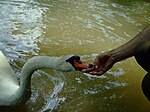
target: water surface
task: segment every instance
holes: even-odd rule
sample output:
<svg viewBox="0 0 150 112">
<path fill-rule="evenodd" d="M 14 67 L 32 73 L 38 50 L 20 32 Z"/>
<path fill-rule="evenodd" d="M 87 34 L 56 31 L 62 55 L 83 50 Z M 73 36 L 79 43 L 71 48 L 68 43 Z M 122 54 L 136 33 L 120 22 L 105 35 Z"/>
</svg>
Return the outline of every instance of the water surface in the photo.
<svg viewBox="0 0 150 112">
<path fill-rule="evenodd" d="M 58 56 L 72 54 L 80 55 L 84 61 L 91 63 L 97 54 L 104 52 L 117 47 L 123 44 L 134 37 L 139 32 L 146 26 L 150 24 L 150 2 L 139 0 L 127 0 L 123 1 L 111 0 L 44 0 L 6 0 L 4 1 L 0 0 L 0 42 L 1 50 L 6 56 L 18 76 L 23 65 L 30 57 L 37 55 L 43 55 Z M 132 111 L 141 112 L 150 112 L 150 105 L 149 103 L 143 94 L 141 88 L 141 83 L 144 76 L 145 72 L 136 62 L 133 57 L 124 61 L 118 63 L 109 71 L 102 76 L 98 77 L 92 77 L 88 74 L 85 74 L 75 71 L 67 73 L 63 73 L 51 70 L 42 70 L 36 72 L 32 78 L 32 88 L 33 92 L 32 96 L 28 102 L 22 106 L 18 106 L 10 109 L 6 107 L 6 110 L 31 112 L 42 111 L 65 112 L 111 112 L 134 112 Z"/>
</svg>

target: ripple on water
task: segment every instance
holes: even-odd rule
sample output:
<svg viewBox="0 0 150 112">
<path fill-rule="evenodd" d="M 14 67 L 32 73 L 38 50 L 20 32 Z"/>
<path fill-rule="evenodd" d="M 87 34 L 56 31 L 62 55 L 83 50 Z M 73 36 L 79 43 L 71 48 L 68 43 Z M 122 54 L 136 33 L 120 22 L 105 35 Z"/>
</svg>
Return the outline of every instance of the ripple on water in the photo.
<svg viewBox="0 0 150 112">
<path fill-rule="evenodd" d="M 43 30 L 45 27 L 42 20 L 43 13 L 45 13 L 46 7 L 42 7 L 38 6 L 37 2 L 32 2 L 34 1 L 29 2 L 28 0 L 26 1 L 9 1 L 5 0 L 7 1 L 0 1 L 0 16 L 1 14 L 0 21 L 0 27 L 1 25 L 0 31 L 1 35 L 0 36 L 0 45 L 4 47 L 1 47 L 0 50 L 4 52 L 9 59 L 15 59 L 22 54 L 28 53 L 31 54 L 36 54 L 36 53 L 39 49 L 39 48 L 37 44 L 38 38 L 43 35 Z M 12 54 L 12 55 L 9 54 L 13 53 Z"/>
<path fill-rule="evenodd" d="M 52 73 L 54 73 L 53 76 L 48 73 L 42 71 L 38 71 L 41 78 L 42 76 L 43 78 L 43 75 L 47 76 L 44 78 L 48 78 L 49 81 L 50 79 L 50 83 L 51 81 L 54 87 L 53 89 L 47 91 L 49 91 L 49 95 L 47 95 L 47 93 L 41 97 L 43 97 L 45 101 L 44 100 L 45 104 L 44 102 L 45 105 L 42 107 L 42 111 L 44 112 L 45 111 L 49 111 L 47 110 L 51 111 L 57 108 L 57 105 L 58 107 L 60 103 L 64 102 L 66 98 L 64 97 L 59 97 L 59 94 L 62 90 L 63 89 L 65 80 L 66 80 L 63 73 L 55 71 Z M 46 85 L 43 86 L 51 86 L 46 84 L 48 83 L 46 80 L 45 83 Z M 35 94 L 37 93 L 39 92 L 35 92 Z M 44 82 L 43 80 L 42 82 Z M 38 87 L 37 89 L 39 89 Z"/>
<path fill-rule="evenodd" d="M 20 56 L 36 55 L 41 54 L 45 55 L 49 54 L 52 55 L 77 54 L 81 54 L 84 61 L 91 62 L 98 54 L 110 49 L 123 43 L 132 37 L 146 25 L 150 23 L 149 10 L 150 4 L 139 0 L 135 1 L 135 2 L 127 0 L 123 1 L 109 0 L 89 0 L 91 1 L 83 0 L 79 1 L 59 0 L 0 0 L 0 44 L 0 48 L 9 59 L 16 59 Z M 33 112 L 34 111 L 56 110 L 73 112 L 76 111 L 84 112 L 91 111 L 114 112 L 119 111 L 133 111 L 140 108 L 146 108 L 141 96 L 136 95 L 130 96 L 133 94 L 132 90 L 136 92 L 136 87 L 132 86 L 131 92 L 127 93 L 125 92 L 131 89 L 125 88 L 128 86 L 127 79 L 122 79 L 123 75 L 130 76 L 119 66 L 114 66 L 114 69 L 101 76 L 92 76 L 89 74 L 84 75 L 73 71 L 73 75 L 65 75 L 69 81 L 64 79 L 64 74 L 51 73 L 56 75 L 54 76 L 44 74 L 46 73 L 37 72 L 33 78 L 33 94 L 31 98 L 27 103 L 28 110 Z M 133 101 L 137 98 L 141 98 L 139 102 Z M 27 61 L 25 60 L 20 60 L 19 64 Z M 64 83 L 70 83 L 67 85 L 64 89 Z M 127 98 L 129 96 L 133 97 L 131 99 Z M 133 109 L 134 104 L 136 108 Z M 129 80 L 128 82 L 133 82 Z M 60 104 L 62 102 L 66 102 L 64 103 Z"/>
</svg>

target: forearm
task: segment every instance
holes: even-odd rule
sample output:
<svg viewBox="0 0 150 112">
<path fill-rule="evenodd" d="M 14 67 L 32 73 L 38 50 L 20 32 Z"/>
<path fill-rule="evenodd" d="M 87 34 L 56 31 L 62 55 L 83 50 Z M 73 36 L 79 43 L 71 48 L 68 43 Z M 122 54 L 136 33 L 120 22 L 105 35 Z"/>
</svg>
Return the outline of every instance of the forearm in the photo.
<svg viewBox="0 0 150 112">
<path fill-rule="evenodd" d="M 117 62 L 122 60 L 133 56 L 134 55 L 134 51 L 135 47 L 145 41 L 146 41 L 150 40 L 150 26 L 146 28 L 138 34 L 131 40 L 129 41 L 125 44 L 120 47 L 110 51 L 109 54 L 115 58 L 113 59 Z"/>
</svg>

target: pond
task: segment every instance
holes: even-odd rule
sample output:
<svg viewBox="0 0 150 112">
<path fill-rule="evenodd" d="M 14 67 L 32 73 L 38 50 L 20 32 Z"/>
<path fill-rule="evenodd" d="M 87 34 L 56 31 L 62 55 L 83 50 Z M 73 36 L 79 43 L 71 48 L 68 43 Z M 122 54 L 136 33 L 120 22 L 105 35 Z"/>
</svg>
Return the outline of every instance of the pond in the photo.
<svg viewBox="0 0 150 112">
<path fill-rule="evenodd" d="M 147 0 L 126 0 L 122 1 L 116 0 L 4 0 L 6 1 L 0 0 L 0 49 L 5 55 L 19 78 L 21 69 L 25 62 L 30 58 L 37 55 L 61 56 L 64 55 L 73 54 L 81 56 L 82 60 L 86 62 L 91 63 L 98 54 L 115 48 L 125 43 L 132 38 L 146 26 L 150 24 L 150 2 Z M 64 73 L 52 70 L 40 70 L 34 73 L 32 80 L 32 96 L 25 104 L 15 107 L 7 108 L 9 107 L 4 108 L 5 111 L 20 112 L 40 112 L 44 111 L 49 112 L 100 112 L 150 112 L 150 104 L 142 93 L 141 84 L 143 78 L 146 72 L 137 64 L 134 58 L 130 58 L 115 64 L 112 69 L 102 76 L 93 76 L 75 71 Z"/>
</svg>

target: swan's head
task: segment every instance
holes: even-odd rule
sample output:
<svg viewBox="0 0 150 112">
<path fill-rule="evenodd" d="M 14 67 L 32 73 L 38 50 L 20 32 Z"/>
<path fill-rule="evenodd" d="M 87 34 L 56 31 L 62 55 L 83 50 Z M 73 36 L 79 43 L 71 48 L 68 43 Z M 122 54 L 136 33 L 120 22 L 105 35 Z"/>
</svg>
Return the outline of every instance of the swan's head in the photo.
<svg viewBox="0 0 150 112">
<path fill-rule="evenodd" d="M 81 70 L 87 68 L 87 64 L 86 64 L 81 61 L 79 56 L 73 55 L 75 56 L 72 56 L 67 59 L 66 58 L 66 62 L 68 62 L 73 66 L 75 70 L 79 71 L 83 71 Z"/>
</svg>

